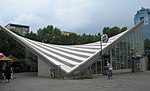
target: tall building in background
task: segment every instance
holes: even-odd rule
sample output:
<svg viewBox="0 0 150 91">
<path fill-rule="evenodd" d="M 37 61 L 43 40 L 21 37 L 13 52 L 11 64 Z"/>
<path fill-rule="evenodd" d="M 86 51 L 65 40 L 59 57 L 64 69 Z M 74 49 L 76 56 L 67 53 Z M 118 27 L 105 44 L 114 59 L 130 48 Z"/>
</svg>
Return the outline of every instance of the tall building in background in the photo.
<svg viewBox="0 0 150 91">
<path fill-rule="evenodd" d="M 10 24 L 8 24 L 5 26 L 6 28 L 15 32 L 23 36 L 27 33 L 29 32 L 29 26 L 25 25 L 17 24 L 8 23 Z"/>
<path fill-rule="evenodd" d="M 144 39 L 150 39 L 150 9 L 146 8 L 148 9 L 142 7 L 139 11 L 138 10 L 134 18 L 134 24 L 135 24 L 139 23 L 143 18 L 145 20 L 143 25 L 144 31 Z"/>
</svg>

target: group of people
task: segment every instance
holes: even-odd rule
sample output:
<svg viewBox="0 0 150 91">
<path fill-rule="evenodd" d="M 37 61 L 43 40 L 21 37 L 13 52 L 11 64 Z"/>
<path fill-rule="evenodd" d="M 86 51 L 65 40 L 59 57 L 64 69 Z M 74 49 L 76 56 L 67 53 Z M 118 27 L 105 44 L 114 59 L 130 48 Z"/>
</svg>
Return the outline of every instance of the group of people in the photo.
<svg viewBox="0 0 150 91">
<path fill-rule="evenodd" d="M 5 69 L 3 71 L 4 79 L 6 79 L 6 82 L 9 82 L 13 73 L 13 69 L 9 64 L 7 65 L 6 65 Z M 113 68 L 111 63 L 108 59 L 107 63 L 108 73 L 107 71 L 108 79 L 112 79 L 112 72 Z M 50 78 L 53 78 L 54 80 L 54 70 L 50 69 Z"/>
<path fill-rule="evenodd" d="M 9 82 L 13 73 L 13 69 L 9 64 L 7 65 L 6 65 L 5 69 L 3 71 L 3 76 L 5 80 L 6 78 L 6 82 Z"/>
</svg>

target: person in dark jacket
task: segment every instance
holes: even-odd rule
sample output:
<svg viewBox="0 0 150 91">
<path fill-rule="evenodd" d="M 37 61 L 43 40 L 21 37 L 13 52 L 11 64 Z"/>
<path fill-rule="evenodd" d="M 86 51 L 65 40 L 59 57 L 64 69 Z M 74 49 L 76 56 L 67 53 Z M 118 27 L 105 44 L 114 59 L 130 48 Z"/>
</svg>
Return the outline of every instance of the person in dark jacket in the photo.
<svg viewBox="0 0 150 91">
<path fill-rule="evenodd" d="M 5 69 L 6 82 L 9 82 L 11 75 L 12 71 L 10 65 L 7 65 Z"/>
</svg>

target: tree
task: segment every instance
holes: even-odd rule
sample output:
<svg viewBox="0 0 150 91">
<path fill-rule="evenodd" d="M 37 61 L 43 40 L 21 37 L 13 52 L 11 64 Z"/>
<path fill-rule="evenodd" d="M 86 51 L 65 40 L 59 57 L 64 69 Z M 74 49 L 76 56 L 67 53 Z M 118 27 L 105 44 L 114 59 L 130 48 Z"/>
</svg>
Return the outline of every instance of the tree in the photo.
<svg viewBox="0 0 150 91">
<path fill-rule="evenodd" d="M 24 58 L 25 57 L 24 52 L 25 54 L 25 50 L 23 46 L 21 45 L 16 41 L 10 37 L 5 33 L 2 31 L 1 30 L 0 39 L 0 48 L 1 52 L 5 54 L 7 56 L 12 55 L 18 58 Z"/>
<path fill-rule="evenodd" d="M 51 43 L 51 41 L 53 37 L 54 33 L 53 26 L 52 25 L 48 25 L 48 26 L 42 29 L 37 30 L 37 35 L 41 42 Z"/>
<path fill-rule="evenodd" d="M 61 30 L 56 27 L 52 30 L 54 31 L 54 36 L 60 36 L 61 34 Z"/>
<path fill-rule="evenodd" d="M 127 27 L 122 27 L 120 31 L 121 32 L 123 32 L 127 30 Z"/>
<path fill-rule="evenodd" d="M 109 35 L 107 36 L 111 37 L 120 33 L 120 28 L 116 26 L 111 28 L 110 27 Z"/>
<path fill-rule="evenodd" d="M 108 27 L 104 27 L 103 30 L 103 34 L 105 34 L 109 35 L 110 32 L 110 28 Z"/>
<path fill-rule="evenodd" d="M 111 28 L 109 27 L 104 27 L 103 30 L 103 34 L 107 34 L 109 38 L 110 37 L 115 36 L 116 35 L 128 29 L 126 28 L 128 27 L 124 27 L 120 28 L 116 26 Z"/>
<path fill-rule="evenodd" d="M 73 33 L 72 32 L 69 36 L 70 41 L 71 45 L 76 45 L 77 43 L 77 34 Z"/>
<path fill-rule="evenodd" d="M 33 40 L 40 41 L 40 40 L 37 35 L 38 34 L 34 33 L 32 31 L 30 32 L 26 34 L 25 33 L 25 37 Z"/>
<path fill-rule="evenodd" d="M 149 39 L 145 39 L 147 40 L 144 40 L 144 50 L 150 50 L 150 40 Z"/>
</svg>

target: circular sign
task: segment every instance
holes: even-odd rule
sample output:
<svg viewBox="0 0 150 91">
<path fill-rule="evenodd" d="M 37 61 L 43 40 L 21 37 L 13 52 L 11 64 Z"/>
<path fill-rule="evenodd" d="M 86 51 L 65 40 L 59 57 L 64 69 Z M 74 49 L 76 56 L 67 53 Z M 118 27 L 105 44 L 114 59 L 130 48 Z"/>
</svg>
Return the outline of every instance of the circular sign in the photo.
<svg viewBox="0 0 150 91">
<path fill-rule="evenodd" d="M 104 34 L 101 36 L 101 40 L 103 43 L 107 43 L 109 39 L 107 35 L 108 34 Z"/>
</svg>

